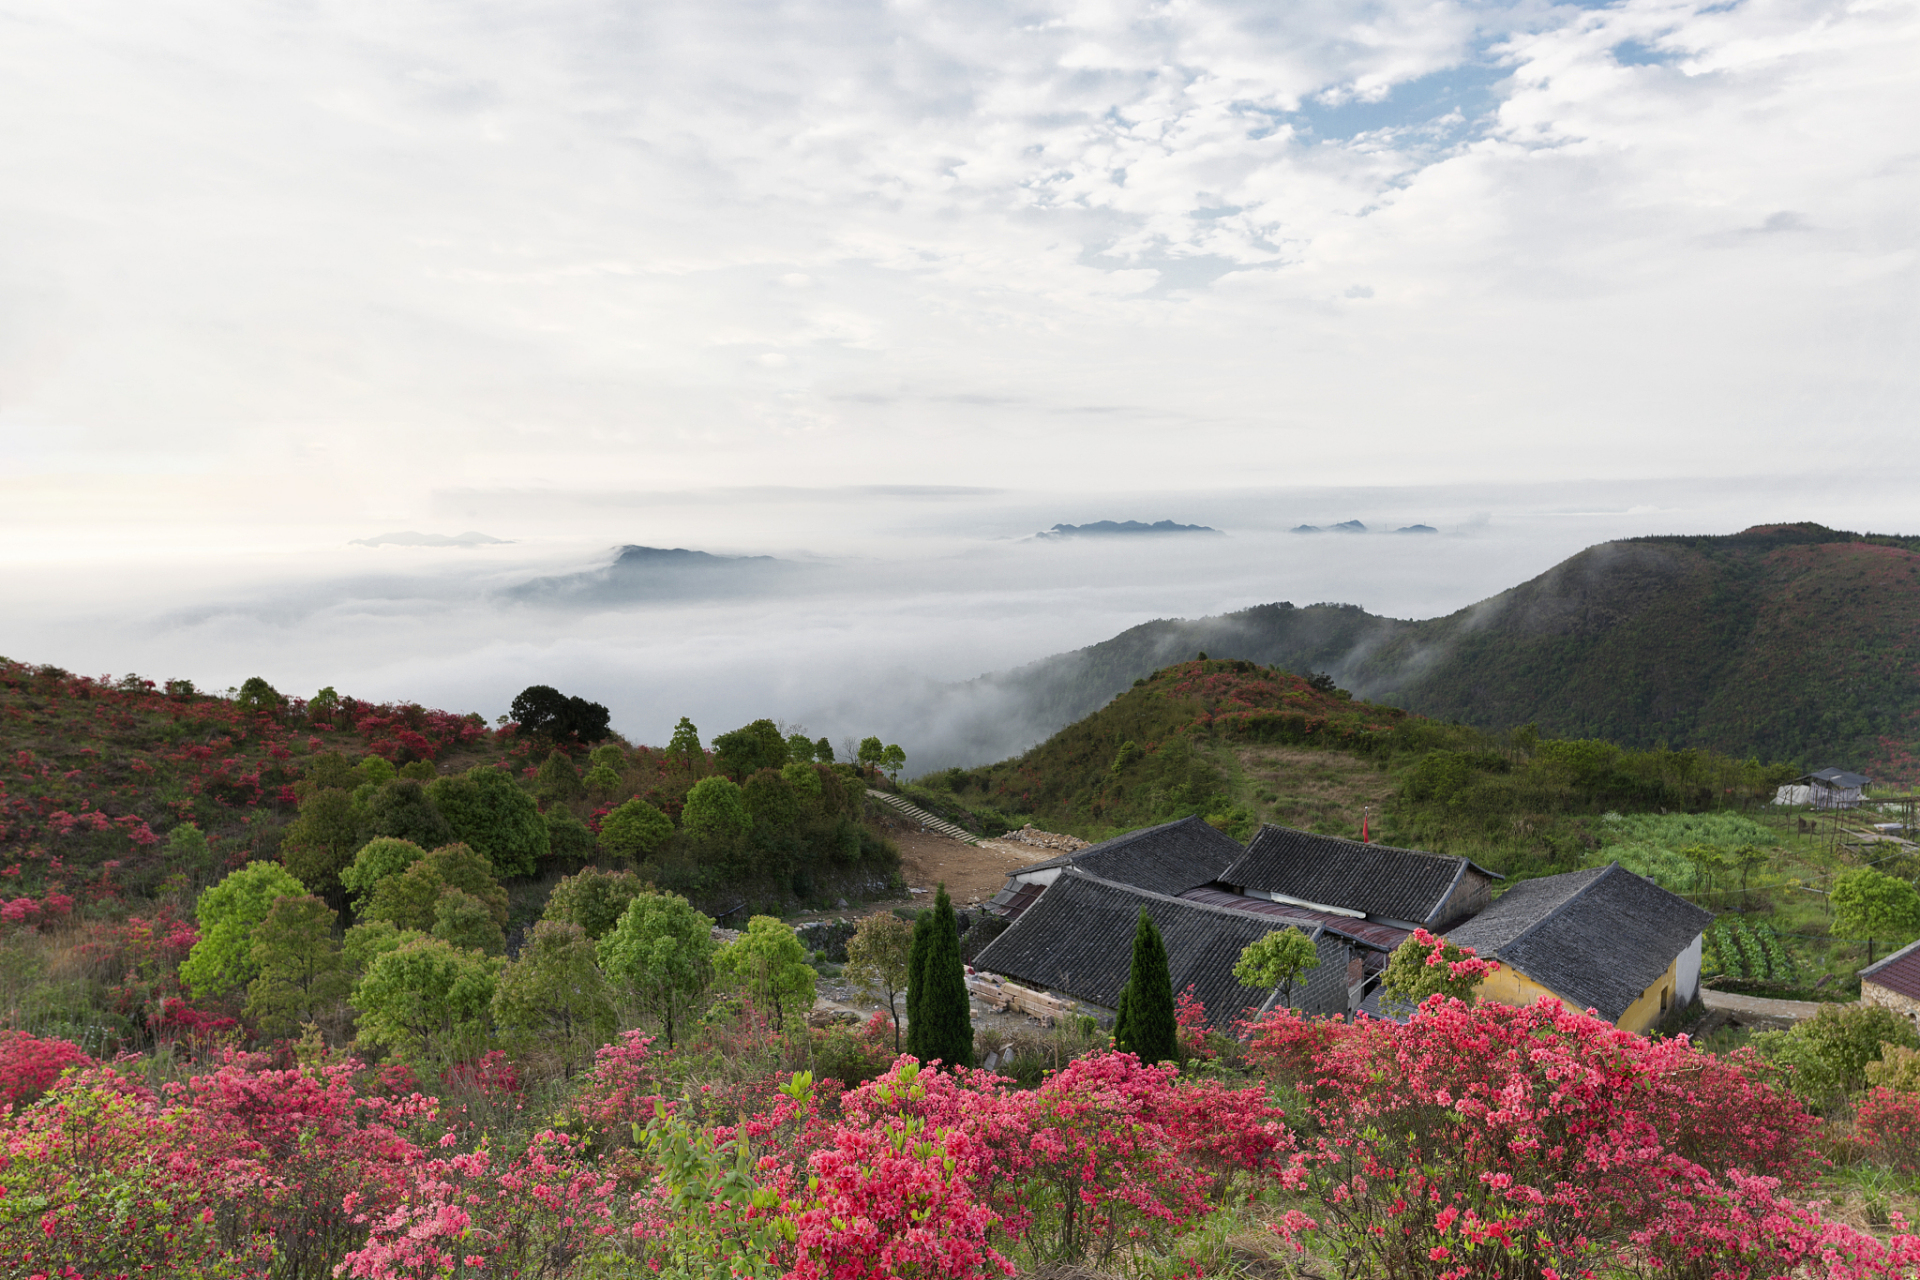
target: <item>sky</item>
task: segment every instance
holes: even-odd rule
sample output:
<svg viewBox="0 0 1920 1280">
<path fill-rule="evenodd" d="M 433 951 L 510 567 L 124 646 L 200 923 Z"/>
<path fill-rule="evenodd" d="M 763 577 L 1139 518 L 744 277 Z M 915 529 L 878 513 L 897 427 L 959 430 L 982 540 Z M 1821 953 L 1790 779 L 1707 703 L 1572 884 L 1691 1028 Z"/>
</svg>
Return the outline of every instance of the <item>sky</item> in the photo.
<svg viewBox="0 0 1920 1280">
<path fill-rule="evenodd" d="M 718 730 L 763 714 L 833 734 L 875 731 L 945 764 L 917 690 L 1096 641 L 1136 622 L 1282 600 L 1343 599 L 1401 617 L 1451 612 L 1611 536 L 1731 530 L 1780 519 L 1915 533 L 1920 7 L 1911 2 L 1337 3 L 472 3 L 0 2 L 0 560 L 0 654 L 79 669 L 348 691 L 498 714 L 523 684 L 549 682 L 606 702 L 629 737 L 658 738 L 684 713 Z M 612 607 L 530 607 L 515 584 L 594 568 L 626 543 L 775 557 L 795 572 L 756 590 L 654 594 Z M 1092 546 L 1031 540 L 1057 521 L 1202 522 L 1227 537 Z M 503 539 L 474 548 L 355 545 L 401 530 Z M 1338 542 L 1286 530 L 1357 517 L 1374 532 Z"/>
</svg>

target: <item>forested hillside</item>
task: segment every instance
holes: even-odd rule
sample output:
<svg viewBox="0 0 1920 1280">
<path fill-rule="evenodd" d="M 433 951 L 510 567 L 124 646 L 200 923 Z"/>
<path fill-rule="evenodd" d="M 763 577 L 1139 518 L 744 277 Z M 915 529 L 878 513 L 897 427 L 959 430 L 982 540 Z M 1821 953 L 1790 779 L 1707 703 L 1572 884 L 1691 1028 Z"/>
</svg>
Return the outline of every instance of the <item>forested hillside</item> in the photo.
<svg viewBox="0 0 1920 1280">
<path fill-rule="evenodd" d="M 1530 724 L 1552 738 L 1604 737 L 1626 747 L 1691 746 L 1818 767 L 1837 763 L 1888 780 L 1913 780 L 1920 734 L 1920 539 L 1861 535 L 1801 524 L 1758 527 L 1724 537 L 1652 537 L 1595 546 L 1526 583 L 1445 617 L 1416 622 L 1380 617 L 1351 604 L 1270 604 L 1213 618 L 1148 622 L 1100 644 L 980 680 L 1024 704 L 1036 723 L 1060 726 L 1081 718 L 1151 671 L 1202 650 L 1299 671 L 1324 671 L 1359 695 L 1440 719 L 1499 729 Z"/>
</svg>

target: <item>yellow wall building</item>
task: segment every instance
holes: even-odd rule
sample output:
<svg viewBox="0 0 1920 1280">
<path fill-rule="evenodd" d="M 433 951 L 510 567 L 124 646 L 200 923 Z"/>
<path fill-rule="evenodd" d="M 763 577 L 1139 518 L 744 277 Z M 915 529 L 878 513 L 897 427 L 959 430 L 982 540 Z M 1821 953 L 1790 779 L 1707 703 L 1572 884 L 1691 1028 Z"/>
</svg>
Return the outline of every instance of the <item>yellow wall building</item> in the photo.
<svg viewBox="0 0 1920 1280">
<path fill-rule="evenodd" d="M 1690 1004 L 1698 992 L 1703 933 L 1713 914 L 1615 865 L 1517 883 L 1477 917 L 1448 932 L 1448 940 L 1502 964 L 1476 988 L 1483 1000 L 1525 1007 L 1547 997 L 1575 1010 L 1589 1010 L 1624 1030 L 1641 1034 L 1658 1025 L 1674 1006 Z"/>
</svg>

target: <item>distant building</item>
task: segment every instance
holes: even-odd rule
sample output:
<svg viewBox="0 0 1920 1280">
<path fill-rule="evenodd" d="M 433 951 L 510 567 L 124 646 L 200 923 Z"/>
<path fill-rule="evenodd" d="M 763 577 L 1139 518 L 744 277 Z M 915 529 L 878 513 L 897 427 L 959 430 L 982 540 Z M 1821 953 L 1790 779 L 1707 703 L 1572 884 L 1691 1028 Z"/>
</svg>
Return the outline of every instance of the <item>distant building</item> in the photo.
<svg viewBox="0 0 1920 1280">
<path fill-rule="evenodd" d="M 986 905 L 989 912 L 1016 920 L 1068 868 L 1075 868 L 1109 882 L 1171 896 L 1213 881 L 1246 852 L 1238 842 L 1196 816 L 1133 831 L 1088 847 L 1021 868 L 1009 877 L 1003 890 Z"/>
<path fill-rule="evenodd" d="M 1616 864 L 1518 883 L 1472 919 L 1447 932 L 1446 940 L 1502 965 L 1477 988 L 1480 998 L 1524 1007 L 1546 996 L 1576 1010 L 1590 1009 L 1622 1029 L 1640 1034 L 1657 1024 L 1672 1007 L 1689 1005 L 1698 993 L 1705 928 L 1712 922 L 1713 914 Z"/>
<path fill-rule="evenodd" d="M 1920 1019 L 1920 942 L 1914 942 L 1860 971 L 1861 1003 L 1892 1009 L 1911 1018 Z"/>
<path fill-rule="evenodd" d="M 1798 806 L 1809 805 L 1817 809 L 1840 809 L 1857 807 L 1862 801 L 1864 789 L 1873 783 L 1870 778 L 1836 768 L 1828 768 L 1804 776 L 1777 789 L 1774 804 Z"/>
</svg>

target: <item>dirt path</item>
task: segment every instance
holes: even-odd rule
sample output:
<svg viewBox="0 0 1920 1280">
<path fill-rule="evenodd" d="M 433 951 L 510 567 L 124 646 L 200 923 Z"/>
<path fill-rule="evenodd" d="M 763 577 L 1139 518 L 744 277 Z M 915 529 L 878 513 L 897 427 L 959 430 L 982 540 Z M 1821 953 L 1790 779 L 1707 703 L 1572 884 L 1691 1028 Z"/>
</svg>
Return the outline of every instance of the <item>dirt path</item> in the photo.
<svg viewBox="0 0 1920 1280">
<path fill-rule="evenodd" d="M 1702 1001 L 1709 1010 L 1723 1010 L 1730 1013 L 1785 1019 L 1794 1023 L 1813 1017 L 1824 1005 L 1820 1002 L 1806 1002 L 1748 996 L 1715 991 L 1703 988 L 1700 993 Z"/>
<path fill-rule="evenodd" d="M 888 833 L 902 851 L 902 873 L 910 888 L 925 890 L 927 894 L 912 894 L 916 898 L 930 895 L 943 881 L 957 908 L 987 902 L 1003 887 L 1006 877 L 1014 870 L 1055 856 L 1055 851 L 1012 842 L 986 841 L 979 845 L 969 845 L 937 833 L 922 830 L 904 816 L 898 820 L 882 819 Z"/>
</svg>

